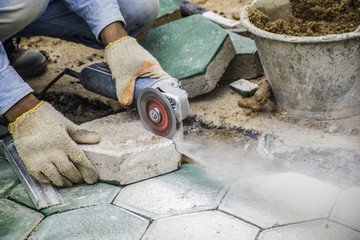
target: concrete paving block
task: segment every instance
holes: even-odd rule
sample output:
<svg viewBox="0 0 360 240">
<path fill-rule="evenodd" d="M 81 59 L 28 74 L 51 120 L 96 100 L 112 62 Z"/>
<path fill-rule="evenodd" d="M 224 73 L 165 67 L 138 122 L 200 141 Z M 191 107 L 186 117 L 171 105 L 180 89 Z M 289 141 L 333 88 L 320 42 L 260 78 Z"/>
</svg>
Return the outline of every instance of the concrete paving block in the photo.
<svg viewBox="0 0 360 240">
<path fill-rule="evenodd" d="M 291 240 L 354 240 L 360 240 L 360 233 L 335 223 L 325 220 L 319 220 L 317 221 L 309 222 L 270 229 L 263 232 L 259 235 L 258 240 L 278 240 L 282 239 Z"/>
<path fill-rule="evenodd" d="M 215 209 L 220 202 L 228 188 L 226 180 L 217 173 L 204 169 L 194 165 L 183 165 L 178 171 L 158 177 L 127 186 L 122 189 L 113 204 L 114 204 L 144 216 L 154 219 L 205 210 Z"/>
<path fill-rule="evenodd" d="M 181 17 L 180 4 L 179 6 L 178 0 L 159 0 L 159 4 L 160 6 L 158 15 L 153 26 L 154 27 L 162 25 L 170 22 L 176 20 L 180 19 Z"/>
<path fill-rule="evenodd" d="M 61 205 L 58 205 L 39 210 L 47 216 L 56 213 L 63 212 L 79 208 L 111 203 L 120 191 L 121 187 L 107 184 L 103 183 L 98 183 L 91 185 L 85 184 L 75 185 L 70 188 L 63 188 L 59 189 L 60 194 L 64 200 L 65 203 Z M 36 208 L 24 188 L 21 184 L 12 191 L 13 192 L 9 195 L 9 199 L 31 208 L 36 209 Z"/>
<path fill-rule="evenodd" d="M 160 26 L 149 31 L 140 43 L 159 61 L 164 70 L 174 77 L 180 79 L 182 86 L 188 93 L 189 98 L 194 97 L 212 91 L 224 73 L 228 65 L 235 55 L 235 50 L 228 34 L 226 31 L 214 23 L 200 15 L 194 15 Z"/>
<path fill-rule="evenodd" d="M 145 129 L 137 114 L 138 113 L 128 111 L 89 122 L 81 125 L 100 134 L 101 139 L 100 143 L 93 145 L 80 145 L 81 148 L 93 163 L 99 172 L 100 179 L 106 181 L 117 184 L 124 185 L 160 175 L 176 170 L 180 164 L 182 155 L 176 151 L 173 141 L 153 134 Z M 179 131 L 180 136 L 183 133 Z"/>
<path fill-rule="evenodd" d="M 174 240 L 193 239 L 200 239 L 233 240 L 245 240 L 254 239 L 259 231 L 259 229 L 249 224 L 243 222 L 233 217 L 217 211 L 206 211 L 208 212 L 203 212 L 173 217 L 157 220 L 152 223 L 142 239 L 143 240 L 166 240 L 170 239 Z"/>
<path fill-rule="evenodd" d="M 241 78 L 248 79 L 252 79 L 264 75 L 264 71 L 256 48 L 255 42 L 251 39 L 237 34 L 229 31 L 229 35 L 231 39 L 236 51 L 236 55 L 230 63 L 223 76 L 223 79 L 236 80 Z"/>
<path fill-rule="evenodd" d="M 17 177 L 12 169 L 10 165 L 4 157 L 0 156 L 0 198 L 4 198 L 18 183 L 19 182 Z"/>
<path fill-rule="evenodd" d="M 219 209 L 252 223 L 263 228 L 267 228 L 280 225 L 329 217 L 332 208 L 340 192 L 339 188 L 332 185 L 304 175 L 288 172 L 263 176 L 239 181 L 232 186 L 222 202 Z"/>
<path fill-rule="evenodd" d="M 141 40 L 146 34 L 150 29 L 160 26 L 179 19 L 182 17 L 180 7 L 178 0 L 159 0 L 159 10 L 158 15 L 153 24 L 145 31 L 136 36 L 137 40 Z"/>
<path fill-rule="evenodd" d="M 346 225 L 351 227 L 359 231 L 360 231 L 360 188 L 358 187 L 353 187 L 355 188 L 350 188 L 343 191 L 340 196 L 331 214 L 331 215 L 330 219 Z"/>
<path fill-rule="evenodd" d="M 0 199 L 0 239 L 25 239 L 44 217 L 43 215 L 39 213 L 20 205 L 6 199 Z"/>
<path fill-rule="evenodd" d="M 43 220 L 31 235 L 29 239 L 39 240 L 44 239 L 58 240 L 69 239 L 108 239 L 106 240 L 116 239 L 139 240 L 149 225 L 149 221 L 125 210 L 112 205 L 107 204 L 98 206 L 79 209 L 63 213 L 53 215 Z"/>
</svg>

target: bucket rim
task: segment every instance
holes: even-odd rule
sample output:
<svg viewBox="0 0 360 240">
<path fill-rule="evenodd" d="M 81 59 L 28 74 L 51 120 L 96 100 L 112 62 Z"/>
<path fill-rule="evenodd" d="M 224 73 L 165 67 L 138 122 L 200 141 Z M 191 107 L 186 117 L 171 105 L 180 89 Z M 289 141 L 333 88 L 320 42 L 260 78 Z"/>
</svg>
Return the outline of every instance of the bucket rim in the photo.
<svg viewBox="0 0 360 240">
<path fill-rule="evenodd" d="M 360 38 L 360 33 L 359 28 L 352 32 L 340 34 L 334 34 L 322 36 L 306 36 L 302 37 L 298 36 L 284 35 L 268 32 L 257 27 L 250 22 L 248 12 L 256 7 L 257 0 L 255 0 L 242 11 L 240 21 L 243 27 L 248 31 L 256 36 L 272 40 L 283 41 L 281 42 L 300 43 L 312 43 L 327 42 L 331 42 L 351 39 L 356 38 Z"/>
</svg>

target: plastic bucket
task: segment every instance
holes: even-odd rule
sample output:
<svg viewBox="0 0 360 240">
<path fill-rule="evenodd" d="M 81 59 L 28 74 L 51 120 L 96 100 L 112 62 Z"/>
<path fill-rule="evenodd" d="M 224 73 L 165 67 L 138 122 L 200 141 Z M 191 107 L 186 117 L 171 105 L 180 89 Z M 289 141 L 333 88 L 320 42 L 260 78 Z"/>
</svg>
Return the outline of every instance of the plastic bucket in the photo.
<svg viewBox="0 0 360 240">
<path fill-rule="evenodd" d="M 278 106 L 295 115 L 311 118 L 322 119 L 335 119 L 344 118 L 360 114 L 360 32 L 359 28 L 354 32 L 316 37 L 300 37 L 280 35 L 261 30 L 250 23 L 247 12 L 256 8 L 268 15 L 271 20 L 278 19 L 288 20 L 291 15 L 291 9 L 289 0 L 254 0 L 247 9 L 241 13 L 241 23 L 247 30 L 253 34 L 257 49 L 267 78 L 272 88 Z"/>
</svg>

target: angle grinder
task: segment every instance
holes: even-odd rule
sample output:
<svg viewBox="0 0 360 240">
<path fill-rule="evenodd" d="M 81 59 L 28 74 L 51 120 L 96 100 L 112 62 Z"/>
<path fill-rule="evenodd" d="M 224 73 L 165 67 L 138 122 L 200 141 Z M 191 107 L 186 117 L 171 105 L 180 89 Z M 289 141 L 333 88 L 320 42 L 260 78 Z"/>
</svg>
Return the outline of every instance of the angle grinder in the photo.
<svg viewBox="0 0 360 240">
<path fill-rule="evenodd" d="M 133 105 L 137 108 L 140 118 L 146 129 L 161 136 L 171 139 L 181 123 L 188 115 L 189 111 L 189 105 L 187 92 L 181 88 L 180 82 L 176 79 L 172 77 L 164 77 L 159 79 L 147 78 L 139 78 L 136 80 Z M 115 82 L 112 77 L 111 72 L 106 62 L 101 62 L 90 65 L 84 68 L 77 77 L 83 86 L 88 90 L 103 96 L 110 98 L 114 100 L 118 100 L 116 93 Z"/>
</svg>

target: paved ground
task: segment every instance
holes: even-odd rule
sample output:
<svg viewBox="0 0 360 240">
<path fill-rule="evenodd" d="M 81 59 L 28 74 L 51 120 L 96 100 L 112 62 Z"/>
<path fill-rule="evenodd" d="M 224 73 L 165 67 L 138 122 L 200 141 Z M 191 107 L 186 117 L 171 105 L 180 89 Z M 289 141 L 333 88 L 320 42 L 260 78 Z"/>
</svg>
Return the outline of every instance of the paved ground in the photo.
<svg viewBox="0 0 360 240">
<path fill-rule="evenodd" d="M 100 183 L 93 185 L 79 185 L 69 189 L 60 189 L 66 204 L 37 211 L 21 185 L 17 185 L 16 180 L 10 173 L 9 166 L 1 159 L 1 193 L 12 191 L 0 200 L 0 239 L 20 239 L 30 235 L 30 239 L 202 239 L 335 239 L 347 239 L 356 240 L 360 239 L 360 223 L 359 219 L 360 201 L 360 187 L 344 189 L 304 175 L 290 172 L 267 175 L 233 182 L 213 171 L 191 164 L 183 165 L 178 171 L 123 187 Z"/>
</svg>

